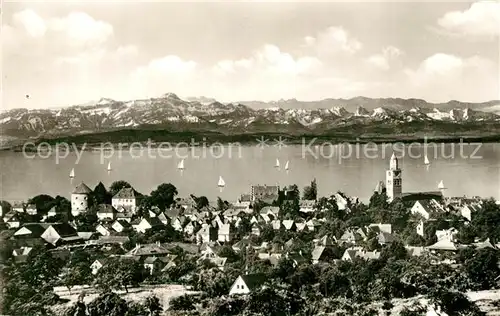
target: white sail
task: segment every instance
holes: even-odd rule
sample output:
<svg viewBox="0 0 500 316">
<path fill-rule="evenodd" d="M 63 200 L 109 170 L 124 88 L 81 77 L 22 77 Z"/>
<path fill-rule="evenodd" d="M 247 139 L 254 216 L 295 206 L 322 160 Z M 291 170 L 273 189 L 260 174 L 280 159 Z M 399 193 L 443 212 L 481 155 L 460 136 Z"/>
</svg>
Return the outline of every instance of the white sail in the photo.
<svg viewBox="0 0 500 316">
<path fill-rule="evenodd" d="M 445 188 L 443 180 L 441 180 L 438 185 L 438 189 L 445 189 Z"/>
<path fill-rule="evenodd" d="M 108 161 L 107 171 L 111 171 L 112 170 L 111 165 L 110 161 L 109 163 Z"/>
<path fill-rule="evenodd" d="M 278 168 L 280 167 L 280 163 L 278 159 L 276 159 L 276 162 L 275 167 Z"/>
<path fill-rule="evenodd" d="M 75 176 L 75 172 L 74 168 L 73 168 L 70 173 L 69 177 L 72 178 L 76 177 Z"/>
<path fill-rule="evenodd" d="M 221 176 L 219 178 L 218 185 L 219 187 L 223 187 L 225 186 L 225 182 Z"/>
<path fill-rule="evenodd" d="M 287 161 L 285 165 L 285 170 L 289 170 L 289 161 Z"/>
<path fill-rule="evenodd" d="M 425 165 L 429 165 L 430 163 L 429 159 L 428 158 L 426 154 L 424 158 L 424 163 Z"/>
<path fill-rule="evenodd" d="M 178 165 L 178 169 L 183 170 L 184 168 L 184 159 L 182 159 Z"/>
</svg>

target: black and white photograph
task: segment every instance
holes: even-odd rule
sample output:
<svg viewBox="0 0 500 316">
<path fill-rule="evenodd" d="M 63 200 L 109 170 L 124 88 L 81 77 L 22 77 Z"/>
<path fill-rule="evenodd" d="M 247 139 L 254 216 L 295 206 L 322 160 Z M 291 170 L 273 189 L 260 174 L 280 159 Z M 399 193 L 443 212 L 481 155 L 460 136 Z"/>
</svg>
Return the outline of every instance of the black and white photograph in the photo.
<svg viewBox="0 0 500 316">
<path fill-rule="evenodd" d="M 500 316 L 500 1 L 468 1 L 309 1 L 31 0 L 3 0 L 1 4 L 0 201 L 0 315 L 23 316 Z"/>
</svg>

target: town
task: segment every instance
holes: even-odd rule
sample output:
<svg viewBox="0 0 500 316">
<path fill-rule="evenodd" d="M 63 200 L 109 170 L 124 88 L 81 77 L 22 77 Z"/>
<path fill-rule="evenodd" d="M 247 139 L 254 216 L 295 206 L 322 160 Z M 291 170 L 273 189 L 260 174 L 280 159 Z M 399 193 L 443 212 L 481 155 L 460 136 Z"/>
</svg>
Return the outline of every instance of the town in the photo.
<svg viewBox="0 0 500 316">
<path fill-rule="evenodd" d="M 148 195 L 141 194 L 125 181 L 114 182 L 108 189 L 100 182 L 93 189 L 83 182 L 76 185 L 69 199 L 41 194 L 24 202 L 1 202 L 1 226 L 2 314 L 14 315 L 379 315 L 377 309 L 388 315 L 395 309 L 401 315 L 423 315 L 430 310 L 437 315 L 481 315 L 500 306 L 500 300 L 479 306 L 462 293 L 500 289 L 500 201 L 476 197 L 447 197 L 443 186 L 438 191 L 403 193 L 403 173 L 394 154 L 385 173 L 386 180 L 374 184 L 374 191 L 368 205 L 339 191 L 325 197 L 318 197 L 316 180 L 300 192 L 298 186 L 254 185 L 233 201 L 210 201 L 204 196 L 179 197 L 174 184 L 162 183 Z M 142 302 L 122 298 L 140 292 L 152 293 Z M 166 295 L 162 288 L 173 292 Z"/>
</svg>

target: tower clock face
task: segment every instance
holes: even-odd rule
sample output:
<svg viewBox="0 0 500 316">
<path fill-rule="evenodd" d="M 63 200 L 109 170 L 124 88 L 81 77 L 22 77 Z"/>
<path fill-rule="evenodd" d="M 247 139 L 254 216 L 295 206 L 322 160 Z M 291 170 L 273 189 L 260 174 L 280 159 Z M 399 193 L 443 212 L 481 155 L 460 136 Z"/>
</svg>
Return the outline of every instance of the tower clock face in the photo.
<svg viewBox="0 0 500 316">
<path fill-rule="evenodd" d="M 400 176 L 401 172 L 400 171 L 396 171 L 394 172 L 395 176 Z"/>
</svg>

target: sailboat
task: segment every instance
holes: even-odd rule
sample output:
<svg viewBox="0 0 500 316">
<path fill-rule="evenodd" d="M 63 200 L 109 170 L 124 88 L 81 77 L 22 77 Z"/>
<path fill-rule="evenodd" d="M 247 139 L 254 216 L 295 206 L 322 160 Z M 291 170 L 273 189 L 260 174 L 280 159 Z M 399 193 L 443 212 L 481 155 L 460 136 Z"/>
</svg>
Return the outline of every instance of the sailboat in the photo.
<svg viewBox="0 0 500 316">
<path fill-rule="evenodd" d="M 424 158 L 424 163 L 425 165 L 429 165 L 430 163 L 429 159 L 428 158 L 426 154 Z"/>
<path fill-rule="evenodd" d="M 218 185 L 218 186 L 220 190 L 221 193 L 222 191 L 225 186 L 225 182 L 221 176 L 219 176 Z"/>
<path fill-rule="evenodd" d="M 275 168 L 280 168 L 280 163 L 278 159 L 276 159 Z"/>
<path fill-rule="evenodd" d="M 181 174 L 182 175 L 185 168 L 184 163 L 184 159 L 182 159 L 179 163 L 177 167 L 180 170 Z"/>
<path fill-rule="evenodd" d="M 72 179 L 75 177 L 75 172 L 74 168 L 73 168 L 70 173 L 69 177 Z"/>
<path fill-rule="evenodd" d="M 289 161 L 287 161 L 285 165 L 285 168 L 284 168 L 288 173 L 289 169 Z"/>
<path fill-rule="evenodd" d="M 441 180 L 438 185 L 438 189 L 441 190 L 442 190 L 446 189 L 444 185 L 444 184 L 443 180 Z"/>
<path fill-rule="evenodd" d="M 108 161 L 107 171 L 110 172 L 112 170 L 111 165 L 110 161 L 109 163 Z"/>
</svg>

